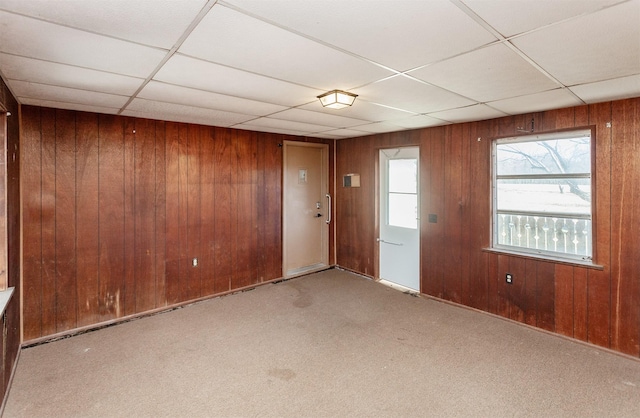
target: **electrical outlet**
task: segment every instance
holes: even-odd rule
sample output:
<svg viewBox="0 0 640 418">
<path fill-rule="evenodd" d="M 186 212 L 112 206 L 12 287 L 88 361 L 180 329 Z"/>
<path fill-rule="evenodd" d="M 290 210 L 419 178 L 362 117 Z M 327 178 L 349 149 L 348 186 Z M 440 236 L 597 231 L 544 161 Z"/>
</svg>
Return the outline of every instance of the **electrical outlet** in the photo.
<svg viewBox="0 0 640 418">
<path fill-rule="evenodd" d="M 509 273 L 506 273 L 506 283 L 511 284 L 513 283 L 513 275 Z"/>
<path fill-rule="evenodd" d="M 197 258 L 193 258 L 192 261 L 192 265 L 193 267 L 197 267 L 198 263 L 198 259 Z"/>
</svg>

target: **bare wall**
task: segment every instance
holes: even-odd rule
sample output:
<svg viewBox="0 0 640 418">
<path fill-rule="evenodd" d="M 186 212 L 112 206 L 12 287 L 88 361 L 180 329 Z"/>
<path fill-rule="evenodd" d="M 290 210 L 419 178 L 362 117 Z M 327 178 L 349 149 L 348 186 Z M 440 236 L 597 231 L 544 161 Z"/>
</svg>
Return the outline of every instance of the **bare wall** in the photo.
<svg viewBox="0 0 640 418">
<path fill-rule="evenodd" d="M 640 217 L 640 98 L 455 125 L 342 140 L 337 142 L 336 177 L 349 173 L 360 173 L 362 188 L 337 188 L 337 265 L 377 278 L 376 215 L 376 161 L 379 148 L 403 145 L 421 145 L 421 162 L 421 291 L 426 294 L 489 312 L 497 315 L 638 357 L 640 353 L 640 245 L 637 222 Z M 568 128 L 594 126 L 596 130 L 595 207 L 595 262 L 603 266 L 601 270 L 537 259 L 505 255 L 484 251 L 491 243 L 491 138 L 515 135 L 520 127 L 529 128 L 533 119 L 534 132 L 546 132 Z M 515 275 L 514 285 L 506 285 L 504 278 L 507 271 Z M 438 223 L 426 223 L 428 214 L 437 214 Z"/>
</svg>

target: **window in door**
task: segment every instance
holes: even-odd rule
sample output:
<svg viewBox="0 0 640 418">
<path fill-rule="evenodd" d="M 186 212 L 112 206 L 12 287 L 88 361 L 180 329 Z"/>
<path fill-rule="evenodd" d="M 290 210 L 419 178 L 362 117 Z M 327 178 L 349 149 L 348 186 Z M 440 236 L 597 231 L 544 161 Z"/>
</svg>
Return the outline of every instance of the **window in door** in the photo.
<svg viewBox="0 0 640 418">
<path fill-rule="evenodd" d="M 392 159 L 388 161 L 388 180 L 389 184 L 388 191 L 388 225 L 393 226 L 415 229 L 417 228 L 418 209 L 417 159 Z"/>
</svg>

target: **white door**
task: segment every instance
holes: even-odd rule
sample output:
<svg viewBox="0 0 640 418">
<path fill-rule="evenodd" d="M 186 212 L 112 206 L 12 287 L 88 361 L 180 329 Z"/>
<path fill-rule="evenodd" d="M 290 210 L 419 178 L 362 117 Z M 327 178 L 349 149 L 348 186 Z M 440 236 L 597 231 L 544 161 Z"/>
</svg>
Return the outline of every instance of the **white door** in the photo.
<svg viewBox="0 0 640 418">
<path fill-rule="evenodd" d="M 329 227 L 331 214 L 330 199 L 328 192 L 328 146 L 324 144 L 293 142 L 284 141 L 284 164 L 283 193 L 284 197 L 283 212 L 283 269 L 285 277 L 289 277 L 323 268 L 328 265 Z"/>
<path fill-rule="evenodd" d="M 379 264 L 380 278 L 416 291 L 420 291 L 420 235 L 419 204 L 420 200 L 419 191 L 419 147 L 407 147 L 380 150 L 380 187 Z"/>
</svg>

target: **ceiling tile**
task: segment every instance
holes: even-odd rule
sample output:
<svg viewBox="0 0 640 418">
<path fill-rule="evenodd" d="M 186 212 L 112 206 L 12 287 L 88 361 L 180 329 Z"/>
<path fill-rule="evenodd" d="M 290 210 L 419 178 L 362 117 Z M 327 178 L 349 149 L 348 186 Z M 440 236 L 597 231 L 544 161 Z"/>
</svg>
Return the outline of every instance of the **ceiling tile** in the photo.
<svg viewBox="0 0 640 418">
<path fill-rule="evenodd" d="M 404 71 L 467 51 L 494 41 L 495 38 L 459 9 L 447 0 L 414 1 L 410 0 L 382 1 L 349 1 L 339 0 L 317 1 L 281 0 L 268 1 L 256 0 L 226 0 L 226 2 L 274 22 L 399 71 Z"/>
<path fill-rule="evenodd" d="M 584 104 L 565 89 L 556 89 L 550 91 L 524 96 L 487 103 L 489 106 L 510 115 L 541 111 L 566 107 L 582 105 L 580 104 Z"/>
<path fill-rule="evenodd" d="M 357 137 L 365 136 L 372 134 L 370 132 L 362 131 L 351 129 L 339 129 L 337 130 L 332 130 L 320 133 L 320 135 L 329 136 L 334 139 L 341 139 Z M 316 135 L 318 134 L 314 134 L 314 136 Z"/>
<path fill-rule="evenodd" d="M 279 134 L 299 136 L 306 136 L 307 134 L 306 132 L 302 131 L 291 130 L 280 128 L 271 127 L 257 126 L 245 124 L 238 124 L 233 127 L 234 129 L 238 129 L 259 132 L 263 132 Z"/>
<path fill-rule="evenodd" d="M 332 127 L 307 123 L 292 121 L 282 120 L 264 117 L 261 117 L 244 123 L 244 125 L 264 127 L 267 128 L 283 129 L 288 130 L 308 133 L 321 132 L 333 129 Z"/>
<path fill-rule="evenodd" d="M 336 128 L 342 128 L 360 125 L 366 122 L 362 120 L 349 118 L 342 116 L 310 111 L 301 109 L 290 109 L 272 115 L 269 117 L 276 119 L 280 119 L 312 124 Z"/>
<path fill-rule="evenodd" d="M 207 2 L 206 0 L 164 0 L 142 1 L 118 0 L 68 0 L 51 2 L 51 0 L 3 0 L 1 5 L 2 9 L 34 17 L 67 26 L 144 44 L 169 49 L 173 46 Z"/>
<path fill-rule="evenodd" d="M 400 131 L 405 129 L 408 127 L 402 127 L 398 125 L 392 123 L 384 122 L 378 122 L 358 126 L 353 128 L 348 132 L 354 132 L 359 131 L 359 132 L 367 134 L 384 133 Z M 346 132 L 345 130 L 341 132 Z"/>
<path fill-rule="evenodd" d="M 322 94 L 323 90 L 316 90 L 247 72 L 176 54 L 164 65 L 153 79 L 169 83 L 258 101 L 286 106 L 297 106 L 316 101 L 318 95 Z"/>
<path fill-rule="evenodd" d="M 38 99 L 22 98 L 20 100 L 21 104 L 60 109 L 81 111 L 105 114 L 117 114 L 121 108 L 112 108 L 100 106 L 83 104 L 61 102 Z"/>
<path fill-rule="evenodd" d="M 634 0 L 576 19 L 516 38 L 512 42 L 528 56 L 562 83 L 568 86 L 593 82 L 640 73 L 640 1 Z"/>
<path fill-rule="evenodd" d="M 569 88 L 578 96 L 588 104 L 612 100 L 636 97 L 640 96 L 640 74 L 636 75 L 576 86 Z"/>
<path fill-rule="evenodd" d="M 93 70 L 45 61 L 0 53 L 0 60 L 3 74 L 8 80 L 27 81 L 43 84 L 121 95 L 132 95 L 144 81 L 143 79 L 131 77 L 100 71 Z"/>
<path fill-rule="evenodd" d="M 491 119 L 506 116 L 506 114 L 500 111 L 482 104 L 472 106 L 428 114 L 431 116 L 454 123 Z"/>
<path fill-rule="evenodd" d="M 612 4 L 618 3 L 622 0 L 591 0 L 585 1 L 531 0 L 505 1 L 470 0 L 461 0 L 485 21 L 504 36 L 508 37 L 577 16 L 595 11 Z"/>
<path fill-rule="evenodd" d="M 60 63 L 73 65 L 120 74 L 145 78 L 156 68 L 165 55 L 165 51 L 86 32 L 0 11 L 0 52 Z"/>
<path fill-rule="evenodd" d="M 219 110 L 236 113 L 259 116 L 263 116 L 284 110 L 286 107 L 278 105 L 261 102 L 199 90 L 159 82 L 151 80 L 137 96 L 141 98 L 151 100 Z"/>
<path fill-rule="evenodd" d="M 310 103 L 300 107 L 301 109 L 324 113 L 332 115 L 338 115 L 354 119 L 365 120 L 375 122 L 390 119 L 395 119 L 407 117 L 416 113 L 410 112 L 395 109 L 368 102 L 361 98 L 357 98 L 352 106 L 341 109 L 332 109 L 323 107 L 317 99 Z"/>
<path fill-rule="evenodd" d="M 508 47 L 502 44 L 497 44 L 422 68 L 410 73 L 410 75 L 480 102 L 484 102 L 529 94 L 552 89 L 560 86 L 536 69 Z"/>
<path fill-rule="evenodd" d="M 389 122 L 397 127 L 401 127 L 411 129 L 444 125 L 449 123 L 447 121 L 424 115 L 417 115 L 406 118 L 400 119 L 396 119 L 389 121 Z M 358 129 L 362 129 L 359 126 Z"/>
<path fill-rule="evenodd" d="M 122 96 L 69 88 L 46 85 L 21 81 L 12 81 L 11 86 L 15 94 L 21 101 L 25 99 L 35 99 L 59 102 L 72 103 L 80 105 L 94 105 L 98 102 L 102 107 L 115 108 L 120 108 L 125 104 L 128 99 L 126 96 Z"/>
<path fill-rule="evenodd" d="M 227 127 L 250 120 L 255 116 L 234 113 L 177 104 L 159 102 L 142 99 L 134 99 L 130 105 L 121 113 L 124 115 L 162 120 L 193 123 L 214 126 Z"/>
<path fill-rule="evenodd" d="M 354 89 L 353 92 L 362 96 L 363 100 L 415 113 L 426 113 L 460 107 L 474 104 L 474 102 L 465 98 L 437 87 L 428 85 L 404 76 L 399 76 L 369 85 L 359 89 Z"/>
<path fill-rule="evenodd" d="M 389 71 L 365 61 L 328 47 L 293 33 L 250 17 L 225 7 L 217 5 L 210 11 L 180 48 L 178 52 L 213 62 L 324 90 L 347 89 L 365 84 L 393 74 Z"/>
</svg>

